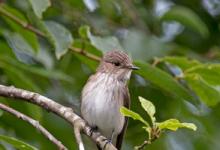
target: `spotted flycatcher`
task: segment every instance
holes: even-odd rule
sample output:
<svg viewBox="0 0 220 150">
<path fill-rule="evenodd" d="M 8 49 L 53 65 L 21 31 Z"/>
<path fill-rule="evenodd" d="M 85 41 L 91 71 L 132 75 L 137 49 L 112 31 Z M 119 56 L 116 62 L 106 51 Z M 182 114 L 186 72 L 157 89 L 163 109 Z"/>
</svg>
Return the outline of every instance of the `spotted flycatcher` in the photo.
<svg viewBox="0 0 220 150">
<path fill-rule="evenodd" d="M 81 107 L 81 112 L 82 116 L 87 122 L 90 126 L 97 129 L 100 133 L 111 141 L 115 145 L 118 150 L 120 150 L 127 125 L 128 119 L 120 113 L 120 107 L 124 106 L 129 108 L 130 102 L 130 98 L 128 89 L 127 82 L 130 78 L 132 70 L 137 70 L 138 68 L 133 65 L 131 60 L 127 54 L 121 51 L 110 51 L 105 54 L 102 59 L 98 68 L 97 69 L 95 74 L 91 76 L 84 87 L 82 92 Z"/>
</svg>

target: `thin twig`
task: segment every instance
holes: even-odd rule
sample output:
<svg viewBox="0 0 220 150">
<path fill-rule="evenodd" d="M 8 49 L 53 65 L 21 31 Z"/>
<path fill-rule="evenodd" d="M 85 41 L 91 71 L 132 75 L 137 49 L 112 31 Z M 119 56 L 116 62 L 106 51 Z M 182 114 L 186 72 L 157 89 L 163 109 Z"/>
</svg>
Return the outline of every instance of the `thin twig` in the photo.
<svg viewBox="0 0 220 150">
<path fill-rule="evenodd" d="M 44 33 L 27 22 L 22 20 L 16 16 L 14 16 L 14 15 L 3 8 L 3 5 L 0 4 L 0 14 L 1 14 L 5 16 L 13 21 L 24 28 L 25 29 L 26 29 L 42 37 L 47 38 L 46 34 Z M 100 61 L 101 59 L 101 58 L 93 54 L 88 52 L 88 51 L 83 50 L 83 54 L 81 49 L 76 47 L 70 46 L 69 49 L 70 50 L 73 52 L 80 54 L 91 59 L 95 61 Z"/>
<path fill-rule="evenodd" d="M 76 124 L 75 122 L 74 128 L 74 132 L 76 139 L 77 142 L 79 146 L 79 150 L 85 150 L 82 140 L 81 135 L 80 131 L 81 133 L 82 128 L 80 124 L 80 122 L 79 120 Z"/>
<path fill-rule="evenodd" d="M 88 52 L 84 50 L 82 52 L 82 49 L 75 47 L 69 47 L 69 49 L 73 52 L 80 54 L 89 58 L 95 61 L 99 61 L 98 62 L 102 59 L 101 58 L 91 53 L 88 53 Z"/>
<path fill-rule="evenodd" d="M 46 110 L 50 111 L 56 114 L 67 121 L 68 122 L 74 127 L 77 124 L 80 129 L 88 136 L 102 149 L 106 146 L 105 150 L 118 150 L 114 147 L 115 146 L 107 141 L 106 142 L 106 137 L 103 136 L 98 132 L 93 131 L 90 126 L 87 125 L 85 121 L 76 114 L 75 114 L 71 108 L 67 107 L 64 106 L 48 98 L 37 93 L 13 87 L 14 86 L 8 86 L 0 85 L 0 96 L 11 98 L 13 98 L 15 100 L 21 100 L 29 102 L 37 105 L 41 107 Z M 78 139 L 79 139 L 79 137 L 75 137 Z"/>
<path fill-rule="evenodd" d="M 153 61 L 152 66 L 155 67 L 161 62 L 161 59 L 157 57 L 154 57 Z"/>
<path fill-rule="evenodd" d="M 141 150 L 145 147 L 147 147 L 145 146 L 150 144 L 152 143 L 148 140 L 145 140 L 141 145 L 137 146 L 135 146 L 135 150 Z"/>
<path fill-rule="evenodd" d="M 146 140 L 140 145 L 139 146 L 135 146 L 135 148 L 133 149 L 137 150 L 141 150 L 145 148 L 146 146 L 150 144 L 156 140 L 160 137 L 161 131 L 158 127 L 151 127 L 150 137 Z"/>
<path fill-rule="evenodd" d="M 24 28 L 31 31 L 32 32 L 33 32 L 40 36 L 45 37 L 46 35 L 44 33 L 37 29 L 32 26 L 25 21 L 24 21 L 17 17 L 12 14 L 6 10 L 4 9 L 2 5 L 0 5 L 0 13 L 5 16 L 9 18 L 15 22 L 20 25 Z"/>
<path fill-rule="evenodd" d="M 23 120 L 27 122 L 37 129 L 39 131 L 48 139 L 53 143 L 56 145 L 59 150 L 67 150 L 67 148 L 58 140 L 48 131 L 42 126 L 39 123 L 39 122 L 29 117 L 24 114 L 21 114 L 23 113 L 17 111 L 12 108 L 1 103 L 0 104 L 0 109 L 5 111 L 13 115 L 18 118 Z"/>
</svg>

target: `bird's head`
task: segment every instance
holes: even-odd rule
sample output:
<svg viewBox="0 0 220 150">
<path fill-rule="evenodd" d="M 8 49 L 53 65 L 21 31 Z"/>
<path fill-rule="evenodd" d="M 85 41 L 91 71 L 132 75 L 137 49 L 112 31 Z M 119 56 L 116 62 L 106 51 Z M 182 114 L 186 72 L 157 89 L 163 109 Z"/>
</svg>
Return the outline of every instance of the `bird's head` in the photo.
<svg viewBox="0 0 220 150">
<path fill-rule="evenodd" d="M 97 70 L 99 72 L 105 73 L 111 75 L 113 75 L 117 77 L 117 79 L 126 81 L 127 80 L 129 79 L 131 74 L 132 70 L 138 70 L 139 68 L 133 65 L 131 58 L 124 52 L 120 51 L 113 50 L 115 51 L 110 51 L 104 54 L 104 55 Z"/>
</svg>

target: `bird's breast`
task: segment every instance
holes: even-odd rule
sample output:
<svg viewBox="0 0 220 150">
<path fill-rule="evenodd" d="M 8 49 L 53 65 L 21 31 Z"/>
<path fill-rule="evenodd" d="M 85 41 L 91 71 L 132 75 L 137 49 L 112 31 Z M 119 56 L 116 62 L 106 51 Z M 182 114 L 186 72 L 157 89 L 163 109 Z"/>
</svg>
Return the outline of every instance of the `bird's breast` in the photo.
<svg viewBox="0 0 220 150">
<path fill-rule="evenodd" d="M 123 127 L 124 123 L 124 118 L 121 114 L 120 111 L 120 107 L 123 106 L 123 100 L 124 100 L 122 92 L 124 84 L 123 84 L 119 82 L 114 78 L 112 77 L 98 76 L 94 82 L 94 80 L 90 80 L 85 86 L 82 93 L 82 97 L 81 112 L 84 119 L 92 126 L 97 126 L 101 133 L 105 135 L 107 138 L 111 138 L 112 131 L 115 134 L 119 134 L 121 131 Z"/>
</svg>

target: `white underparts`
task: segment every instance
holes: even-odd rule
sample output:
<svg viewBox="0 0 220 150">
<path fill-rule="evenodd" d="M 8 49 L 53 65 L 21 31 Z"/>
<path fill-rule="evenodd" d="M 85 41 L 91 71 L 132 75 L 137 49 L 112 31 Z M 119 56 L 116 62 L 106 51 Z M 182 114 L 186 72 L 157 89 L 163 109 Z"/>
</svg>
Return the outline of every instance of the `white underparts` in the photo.
<svg viewBox="0 0 220 150">
<path fill-rule="evenodd" d="M 90 126 L 97 126 L 99 130 L 102 134 L 108 138 L 112 138 L 111 137 L 113 131 L 115 135 L 118 135 L 122 130 L 124 123 L 124 116 L 122 116 L 120 112 L 120 108 L 123 104 L 124 97 L 123 96 L 122 92 L 120 91 L 125 85 L 116 80 L 114 77 L 110 76 L 104 76 L 100 73 L 99 77 L 97 79 L 96 83 L 91 83 L 92 81 L 88 82 L 85 87 L 82 94 L 82 103 L 81 110 L 83 118 L 88 122 Z"/>
</svg>

